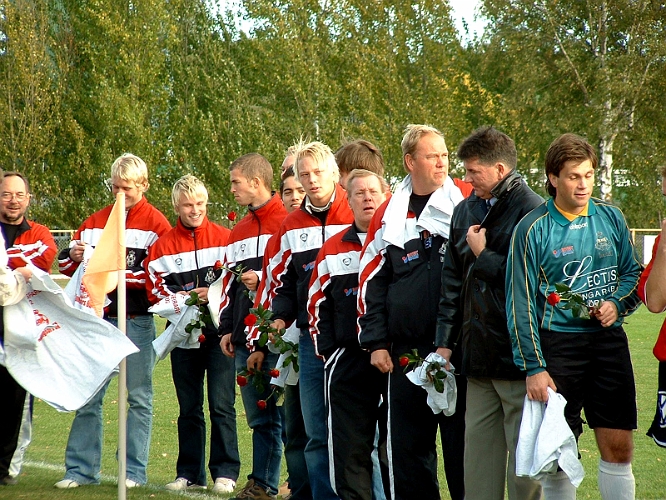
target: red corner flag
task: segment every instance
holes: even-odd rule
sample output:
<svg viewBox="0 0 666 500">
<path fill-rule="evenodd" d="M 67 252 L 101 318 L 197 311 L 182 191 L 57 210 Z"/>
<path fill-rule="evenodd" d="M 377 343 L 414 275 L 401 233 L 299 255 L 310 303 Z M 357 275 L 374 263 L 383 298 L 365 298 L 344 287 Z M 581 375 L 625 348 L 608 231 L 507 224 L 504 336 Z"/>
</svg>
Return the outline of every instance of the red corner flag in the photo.
<svg viewBox="0 0 666 500">
<path fill-rule="evenodd" d="M 118 193 L 114 205 L 98 242 L 89 261 L 82 280 L 88 292 L 91 305 L 99 317 L 103 317 L 103 310 L 106 294 L 116 289 L 118 285 L 118 271 L 126 269 L 125 217 L 125 200 L 124 193 Z"/>
</svg>

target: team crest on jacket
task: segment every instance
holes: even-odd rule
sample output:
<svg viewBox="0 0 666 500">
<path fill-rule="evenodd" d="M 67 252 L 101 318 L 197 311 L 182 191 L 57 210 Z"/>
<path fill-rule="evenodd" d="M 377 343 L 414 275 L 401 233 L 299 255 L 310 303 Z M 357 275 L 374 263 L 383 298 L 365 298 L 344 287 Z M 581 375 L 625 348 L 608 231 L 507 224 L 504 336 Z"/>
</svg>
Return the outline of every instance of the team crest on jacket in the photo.
<svg viewBox="0 0 666 500">
<path fill-rule="evenodd" d="M 612 248 L 610 243 L 608 239 L 601 230 L 596 233 L 596 238 L 595 248 L 597 251 L 598 257 L 602 258 L 605 257 L 612 256 L 613 254 Z"/>
<path fill-rule="evenodd" d="M 240 245 L 240 249 L 241 253 L 245 253 L 244 252 L 246 248 L 246 244 L 244 243 Z"/>
<path fill-rule="evenodd" d="M 308 236 L 308 234 L 306 233 L 302 233 L 300 236 L 301 241 L 305 242 L 307 240 Z"/>
<path fill-rule="evenodd" d="M 135 266 L 136 262 L 136 255 L 134 250 L 131 249 L 127 251 L 126 262 L 127 268 L 131 268 Z"/>
<path fill-rule="evenodd" d="M 442 244 L 439 249 L 438 252 L 440 254 L 440 258 L 439 259 L 441 263 L 443 263 L 446 252 L 446 245 L 447 243 L 446 242 Z"/>
<path fill-rule="evenodd" d="M 343 258 L 342 263 L 348 268 L 351 263 L 351 258 L 347 257 L 345 258 Z"/>
<path fill-rule="evenodd" d="M 179 267 L 181 266 L 182 262 L 182 258 L 179 257 L 175 259 L 175 264 Z"/>
<path fill-rule="evenodd" d="M 213 283 L 215 280 L 215 275 L 213 267 L 209 268 L 204 279 L 209 284 Z"/>
</svg>

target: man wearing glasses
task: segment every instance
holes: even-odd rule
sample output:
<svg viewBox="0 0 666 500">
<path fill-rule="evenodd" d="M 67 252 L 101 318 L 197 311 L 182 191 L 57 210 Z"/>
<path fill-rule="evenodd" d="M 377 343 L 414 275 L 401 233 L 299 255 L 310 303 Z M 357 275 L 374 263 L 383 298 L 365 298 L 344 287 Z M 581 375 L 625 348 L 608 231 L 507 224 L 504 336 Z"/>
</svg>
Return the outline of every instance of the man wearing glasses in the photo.
<svg viewBox="0 0 666 500">
<path fill-rule="evenodd" d="M 57 246 L 48 228 L 25 218 L 25 214 L 30 203 L 30 193 L 29 182 L 22 174 L 15 172 L 5 172 L 0 185 L 0 227 L 8 257 L 8 266 L 11 270 L 26 267 L 26 261 L 45 271 L 49 271 L 56 255 Z M 4 410 L 5 418 L 11 419 L 11 424 L 0 426 L 1 437 L 0 475 L 5 472 L 9 473 L 0 480 L 0 484 L 9 485 L 15 484 L 23 462 L 23 454 L 31 440 L 31 431 L 32 411 L 31 396 L 12 379 L 10 383 L 2 386 L 2 399 L 8 407 Z M 0 310 L 0 326 L 2 323 L 2 314 Z M 7 465 L 9 470 L 3 470 Z M 0 328 L 4 331 L 3 324 Z"/>
</svg>

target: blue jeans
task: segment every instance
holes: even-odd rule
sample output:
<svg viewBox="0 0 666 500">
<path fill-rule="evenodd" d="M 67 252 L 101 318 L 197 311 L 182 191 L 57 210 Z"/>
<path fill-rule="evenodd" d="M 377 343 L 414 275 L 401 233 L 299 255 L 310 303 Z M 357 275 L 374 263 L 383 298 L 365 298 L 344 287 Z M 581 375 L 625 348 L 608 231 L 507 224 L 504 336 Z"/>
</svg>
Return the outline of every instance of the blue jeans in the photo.
<svg viewBox="0 0 666 500">
<path fill-rule="evenodd" d="M 253 479 L 262 486 L 269 489 L 271 494 L 277 494 L 279 485 L 282 450 L 282 422 L 275 396 L 270 397 L 266 409 L 260 410 L 257 406 L 257 401 L 267 399 L 271 393 L 270 378 L 267 372 L 276 365 L 278 354 L 269 353 L 262 365 L 262 371 L 266 373 L 264 392 L 257 391 L 252 381 L 240 389 L 246 413 L 247 424 L 253 430 L 252 437 L 252 469 L 248 479 Z M 247 360 L 250 353 L 246 346 L 235 346 L 235 364 L 237 373 L 247 367 Z"/>
<path fill-rule="evenodd" d="M 299 343 L 299 358 L 300 374 L 299 378 L 301 406 L 308 441 L 305 450 L 305 455 L 313 498 L 318 500 L 339 499 L 330 485 L 328 443 L 327 414 L 325 402 L 324 373 L 324 362 L 316 356 L 313 343 L 308 330 L 302 328 Z"/>
<path fill-rule="evenodd" d="M 126 357 L 128 402 L 127 429 L 127 478 L 142 484 L 147 482 L 146 470 L 148 462 L 152 423 L 153 392 L 152 383 L 153 368 L 155 363 L 155 353 L 151 342 L 155 339 L 155 328 L 153 316 L 149 314 L 127 319 L 126 328 L 128 337 L 141 351 Z M 72 424 L 65 454 L 66 478 L 82 484 L 99 484 L 103 433 L 102 405 L 109 381 L 101 389 L 85 406 L 78 410 Z M 106 320 L 117 327 L 117 321 L 114 317 Z"/>
<path fill-rule="evenodd" d="M 235 376 L 234 361 L 224 356 L 218 344 L 206 342 L 197 349 L 176 348 L 171 352 L 172 374 L 180 409 L 178 420 L 178 433 L 179 453 L 177 461 L 177 477 L 183 477 L 199 485 L 206 485 L 205 455 L 206 425 L 203 409 L 204 399 L 204 378 L 207 377 L 208 403 L 211 425 L 210 457 L 208 466 L 213 480 L 222 477 L 237 480 L 240 469 L 235 406 Z"/>
<path fill-rule="evenodd" d="M 374 443 L 374 447 L 371 456 L 373 466 L 372 481 L 372 500 L 386 500 L 386 497 L 383 484 L 381 466 L 378 447 L 379 445 L 380 435 L 379 426 L 377 426 Z"/>
</svg>

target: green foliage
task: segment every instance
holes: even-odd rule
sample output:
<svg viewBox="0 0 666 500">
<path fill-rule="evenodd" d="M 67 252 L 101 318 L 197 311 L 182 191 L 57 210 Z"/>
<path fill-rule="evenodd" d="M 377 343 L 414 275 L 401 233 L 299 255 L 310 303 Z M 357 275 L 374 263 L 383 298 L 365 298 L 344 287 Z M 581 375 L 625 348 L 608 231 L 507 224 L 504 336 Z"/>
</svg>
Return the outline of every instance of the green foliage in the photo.
<svg viewBox="0 0 666 500">
<path fill-rule="evenodd" d="M 400 366 L 404 367 L 404 372 L 413 371 L 425 364 L 425 371 L 428 381 L 432 383 L 436 391 L 440 393 L 444 393 L 444 383 L 447 376 L 446 374 L 445 365 L 444 365 L 438 361 L 429 361 L 420 356 L 417 349 L 412 349 L 411 353 L 404 353 L 399 358 L 399 362 Z"/>
<path fill-rule="evenodd" d="M 213 328 L 213 321 L 207 304 L 201 303 L 197 292 L 191 291 L 188 298 L 185 302 L 186 305 L 191 306 L 195 306 L 198 308 L 197 317 L 191 320 L 184 328 L 185 332 L 189 334 L 196 330 L 202 331 L 206 327 Z M 205 342 L 205 337 L 202 333 L 199 337 L 199 342 Z"/>
<path fill-rule="evenodd" d="M 647 174 L 664 161 L 666 151 L 663 144 L 664 128 L 654 113 L 664 103 L 663 88 L 666 54 L 666 44 L 663 36 L 665 20 L 662 5 L 647 1 L 633 2 L 630 7 L 626 2 L 601 0 L 591 2 L 561 1 L 556 2 L 497 0 L 484 0 L 483 10 L 489 21 L 485 38 L 471 48 L 474 73 L 484 86 L 499 95 L 504 113 L 500 124 L 517 142 L 520 158 L 519 165 L 534 186 L 543 183 L 543 157 L 551 141 L 563 132 L 574 132 L 586 136 L 592 145 L 599 146 L 599 195 L 624 206 L 630 224 L 642 225 L 655 219 L 655 206 L 651 197 L 637 198 L 632 194 L 642 187 Z"/>
<path fill-rule="evenodd" d="M 0 166 L 26 173 L 35 194 L 30 216 L 54 228 L 76 228 L 83 218 L 111 201 L 105 182 L 113 159 L 130 150 L 148 162 L 151 180 L 149 200 L 173 220 L 170 193 L 174 182 L 186 172 L 200 177 L 209 188 L 209 218 L 221 223 L 236 205 L 229 193 L 228 165 L 240 155 L 258 150 L 278 168 L 287 147 L 300 138 L 323 140 L 333 148 L 355 137 L 369 139 L 383 151 L 390 181 L 403 176 L 400 138 L 407 123 L 428 123 L 444 130 L 451 151 L 476 127 L 490 123 L 510 134 L 518 144 L 520 169 L 532 186 L 543 193 L 543 156 L 550 142 L 563 131 L 585 134 L 594 145 L 603 145 L 601 194 L 610 197 L 608 173 L 613 173 L 613 200 L 624 209 L 631 225 L 656 227 L 663 214 L 656 185 L 661 180 L 656 170 L 666 158 L 666 126 L 660 112 L 666 107 L 666 47 L 663 10 L 658 2 L 597 1 L 592 2 L 484 0 L 483 12 L 489 20 L 485 36 L 462 48 L 449 15 L 449 4 L 440 0 L 390 1 L 242 0 L 239 13 L 202 0 L 135 0 L 126 4 L 108 0 L 0 0 Z M 246 32 L 236 27 L 242 15 Z"/>
<path fill-rule="evenodd" d="M 298 343 L 294 343 L 284 339 L 284 335 L 287 331 L 283 328 L 279 329 L 271 326 L 272 311 L 265 308 L 260 304 L 257 308 L 250 308 L 248 316 L 245 319 L 246 326 L 250 327 L 255 326 L 259 334 L 257 343 L 261 348 L 266 347 L 269 342 L 272 342 L 280 354 L 288 354 L 283 361 L 283 365 L 277 368 L 286 368 L 291 364 L 295 372 L 299 372 L 299 363 L 298 359 L 299 347 Z"/>
<path fill-rule="evenodd" d="M 556 292 L 551 293 L 548 298 L 548 302 L 559 304 L 559 307 L 564 310 L 571 310 L 573 318 L 590 319 L 593 312 L 587 305 L 586 301 L 580 294 L 573 292 L 569 286 L 563 283 L 556 283 L 555 286 Z"/>
</svg>

